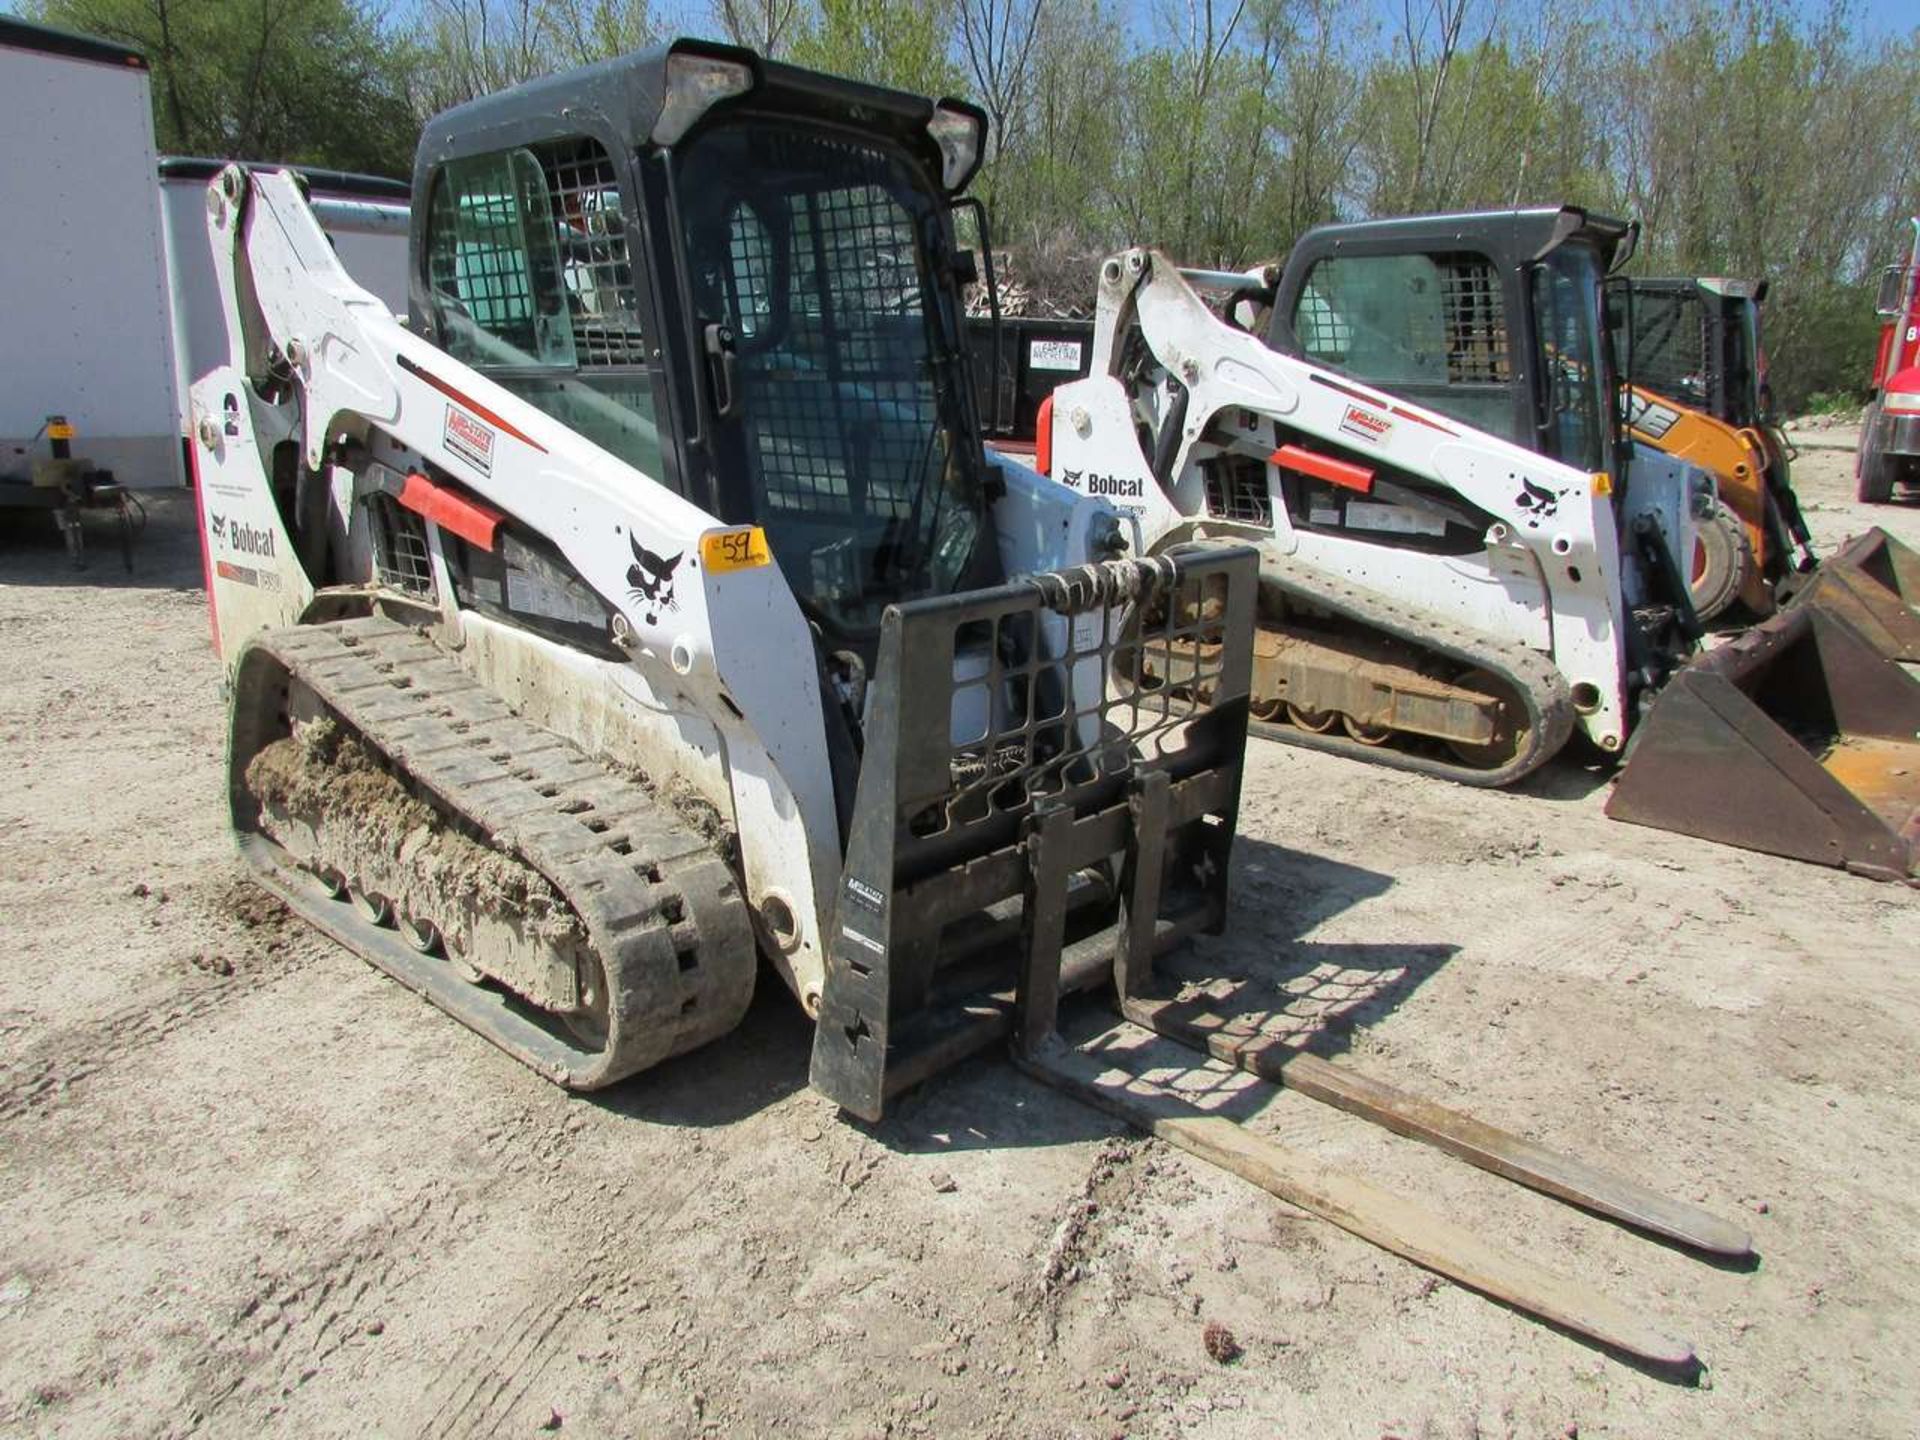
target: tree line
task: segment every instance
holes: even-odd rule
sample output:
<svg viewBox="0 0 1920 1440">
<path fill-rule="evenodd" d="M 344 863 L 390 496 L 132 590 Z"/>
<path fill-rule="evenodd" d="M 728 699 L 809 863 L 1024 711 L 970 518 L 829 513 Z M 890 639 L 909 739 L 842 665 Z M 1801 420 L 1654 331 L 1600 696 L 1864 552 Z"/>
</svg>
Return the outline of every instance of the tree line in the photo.
<svg viewBox="0 0 1920 1440">
<path fill-rule="evenodd" d="M 1193 265 L 1237 267 L 1282 257 L 1299 233 L 1322 220 L 1512 205 L 1574 203 L 1644 222 L 1635 272 L 1769 277 L 1768 347 L 1783 404 L 1859 391 L 1871 357 L 1878 269 L 1903 252 L 1904 218 L 1920 206 L 1920 27 L 1890 39 L 1865 29 L 1849 0 L 684 0 L 673 14 L 639 0 L 412 0 L 392 11 L 371 0 L 36 0 L 31 17 L 141 47 L 152 61 L 156 131 L 163 151 L 300 162 L 405 176 L 421 121 L 447 106 L 546 72 L 622 53 L 674 32 L 728 38 L 774 58 L 982 105 L 992 120 L 988 157 L 975 186 L 994 216 L 996 253 L 1036 306 L 1087 306 L 1097 257 L 1128 243 L 1155 243 Z"/>
</svg>

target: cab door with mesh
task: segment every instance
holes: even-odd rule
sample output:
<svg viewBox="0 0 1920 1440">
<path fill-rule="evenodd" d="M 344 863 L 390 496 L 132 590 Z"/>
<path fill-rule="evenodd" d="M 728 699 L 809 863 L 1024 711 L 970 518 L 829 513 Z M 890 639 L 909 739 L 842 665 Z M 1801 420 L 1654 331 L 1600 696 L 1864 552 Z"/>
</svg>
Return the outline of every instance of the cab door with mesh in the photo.
<svg viewBox="0 0 1920 1440">
<path fill-rule="evenodd" d="M 841 633 L 873 632 L 889 602 L 955 589 L 972 564 L 983 529 L 977 459 L 966 454 L 959 389 L 968 383 L 956 325 L 930 272 L 941 219 L 937 198 L 898 155 L 855 138 L 772 125 L 740 124 L 704 134 L 681 157 L 682 236 L 698 322 L 708 337 L 724 414 L 727 463 L 744 472 L 734 490 L 740 506 L 765 528 L 787 579 L 816 620 Z"/>
</svg>

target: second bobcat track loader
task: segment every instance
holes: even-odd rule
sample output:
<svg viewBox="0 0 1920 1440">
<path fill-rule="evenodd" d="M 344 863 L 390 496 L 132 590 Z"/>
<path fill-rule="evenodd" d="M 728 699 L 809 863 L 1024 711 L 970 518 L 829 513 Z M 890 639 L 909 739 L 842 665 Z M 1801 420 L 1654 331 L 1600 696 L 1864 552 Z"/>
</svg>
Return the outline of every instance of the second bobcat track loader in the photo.
<svg viewBox="0 0 1920 1440">
<path fill-rule="evenodd" d="M 1739 1227 L 1312 1056 L 1278 1053 L 1237 1017 L 1194 1014 L 1154 989 L 1155 958 L 1188 935 L 1221 928 L 1239 803 L 1257 575 L 1251 550 L 1210 545 L 1131 555 L 1115 508 L 985 452 L 967 384 L 959 299 L 971 272 L 949 217 L 982 151 L 980 112 L 774 64 L 735 48 L 683 41 L 475 101 L 429 123 L 416 162 L 411 314 L 402 322 L 347 277 L 291 174 L 226 168 L 207 194 L 230 353 L 193 387 L 194 455 L 216 639 L 231 675 L 230 818 L 252 874 L 301 916 L 560 1085 L 592 1091 L 728 1035 L 748 1004 L 763 957 L 814 1023 L 811 1083 L 857 1118 L 879 1120 L 900 1091 L 1000 1039 L 1031 1072 L 1413 1261 L 1617 1350 L 1684 1371 L 1692 1349 L 1636 1314 L 1426 1212 L 1067 1047 L 1054 1030 L 1062 993 L 1114 985 L 1127 1037 L 1150 1030 L 1446 1150 L 1500 1174 L 1711 1256 L 1751 1256 Z"/>
<path fill-rule="evenodd" d="M 1108 259 L 1101 273 L 1092 378 L 1056 390 L 1049 418 L 1052 474 L 1133 509 L 1152 547 L 1173 538 L 1236 537 L 1261 546 L 1262 614 L 1252 699 L 1257 733 L 1481 785 L 1508 785 L 1546 762 L 1580 727 L 1603 752 L 1620 753 L 1634 722 L 1638 698 L 1686 659 L 1695 636 L 1678 568 L 1690 545 L 1691 497 L 1646 466 L 1619 495 L 1607 470 L 1574 468 L 1407 400 L 1282 353 L 1214 314 L 1195 288 L 1255 287 L 1254 277 L 1181 272 L 1159 253 L 1136 249 Z M 1586 393 L 1585 367 L 1600 363 L 1582 282 L 1599 280 L 1576 269 L 1555 283 L 1553 313 L 1571 372 L 1553 422 L 1589 439 L 1596 459 L 1608 446 L 1607 412 Z"/>
<path fill-rule="evenodd" d="M 1577 470 L 1462 423 L 1469 400 L 1496 424 L 1512 399 L 1503 385 L 1464 397 L 1442 415 L 1403 395 L 1288 355 L 1214 313 L 1195 286 L 1224 292 L 1228 317 L 1273 301 L 1271 277 L 1181 271 L 1156 252 L 1134 250 L 1110 258 L 1102 269 L 1091 378 L 1055 390 L 1045 446 L 1052 474 L 1133 509 L 1148 548 L 1204 537 L 1252 542 L 1261 550 L 1261 616 L 1250 701 L 1255 734 L 1484 785 L 1507 785 L 1548 760 L 1579 726 L 1600 750 L 1630 760 L 1608 810 L 1620 818 L 1895 879 L 1920 874 L 1920 685 L 1829 611 L 1695 661 L 1683 573 L 1692 498 L 1658 465 L 1637 454 L 1622 490 L 1608 469 Z M 1576 247 L 1555 248 L 1538 268 L 1525 313 L 1557 357 L 1541 407 L 1520 412 L 1593 460 L 1610 458 L 1609 360 L 1599 319 L 1603 267 Z M 1387 341 L 1363 334 L 1368 311 L 1331 308 L 1317 323 L 1346 326 L 1349 353 Z M 1438 379 L 1489 363 L 1486 353 L 1457 347 L 1428 356 Z M 1484 315 L 1482 333 L 1506 335 Z"/>
</svg>

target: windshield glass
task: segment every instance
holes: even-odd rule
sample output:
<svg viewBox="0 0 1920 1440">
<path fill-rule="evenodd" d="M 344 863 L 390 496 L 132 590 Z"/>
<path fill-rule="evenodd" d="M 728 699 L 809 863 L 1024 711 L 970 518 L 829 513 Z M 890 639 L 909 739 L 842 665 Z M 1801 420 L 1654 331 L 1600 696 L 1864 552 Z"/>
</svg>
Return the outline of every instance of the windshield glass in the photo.
<svg viewBox="0 0 1920 1440">
<path fill-rule="evenodd" d="M 1296 302 L 1291 324 L 1306 358 L 1385 388 L 1502 438 L 1515 439 L 1508 332 L 1498 271 L 1485 256 L 1464 252 L 1330 256 L 1314 262 Z"/>
<path fill-rule="evenodd" d="M 942 233 L 939 201 L 907 163 L 887 150 L 834 134 L 748 120 L 708 131 L 677 156 L 682 239 L 699 334 L 718 322 L 731 331 L 734 406 L 721 434 L 723 463 L 744 467 L 753 520 L 765 526 L 776 559 L 802 603 L 825 625 L 840 632 L 871 632 L 888 602 L 954 589 L 967 569 L 982 528 L 977 469 L 966 451 L 959 386 L 965 371 L 931 275 L 930 248 Z"/>
<path fill-rule="evenodd" d="M 430 208 L 427 269 L 446 350 L 654 479 L 663 472 L 645 335 L 617 180 L 606 152 L 592 140 L 562 140 L 450 161 L 435 179 Z"/>
<path fill-rule="evenodd" d="M 1609 432 L 1606 419 L 1612 408 L 1613 371 L 1606 362 L 1596 318 L 1599 313 L 1602 277 L 1597 258 L 1585 248 L 1563 245 L 1532 271 L 1533 304 L 1543 366 L 1541 403 L 1544 407 L 1546 452 L 1554 459 L 1589 472 L 1608 470 Z"/>
</svg>

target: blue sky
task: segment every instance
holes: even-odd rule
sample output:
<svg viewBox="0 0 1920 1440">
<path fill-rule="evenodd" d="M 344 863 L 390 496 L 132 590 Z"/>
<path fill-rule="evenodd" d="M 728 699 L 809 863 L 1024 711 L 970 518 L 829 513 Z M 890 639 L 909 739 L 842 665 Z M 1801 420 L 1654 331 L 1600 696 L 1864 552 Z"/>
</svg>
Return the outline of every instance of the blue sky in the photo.
<svg viewBox="0 0 1920 1440">
<path fill-rule="evenodd" d="M 1914 0 L 1865 0 L 1862 9 L 1862 29 L 1881 36 L 1894 36 L 1909 33 L 1920 26 L 1920 12 L 1916 11 Z"/>
</svg>

